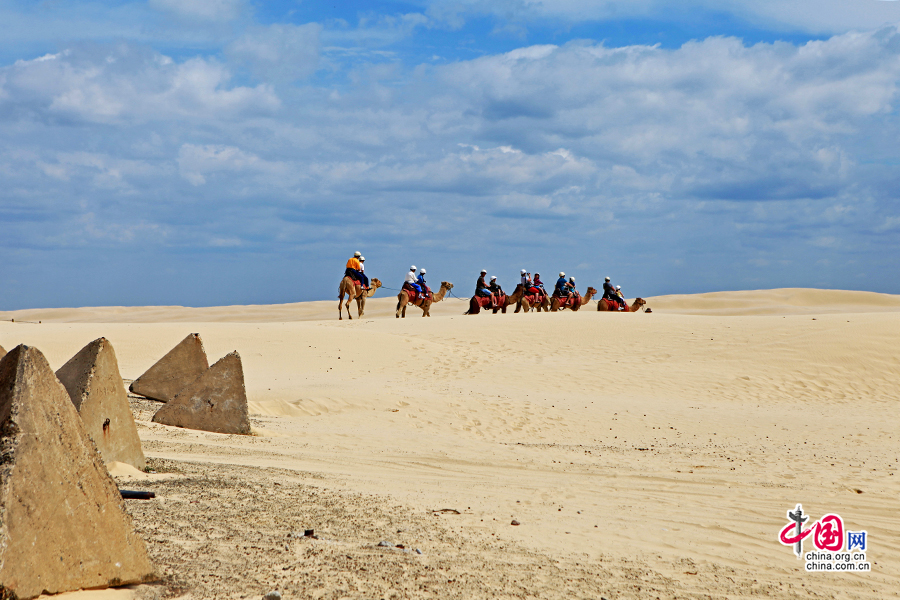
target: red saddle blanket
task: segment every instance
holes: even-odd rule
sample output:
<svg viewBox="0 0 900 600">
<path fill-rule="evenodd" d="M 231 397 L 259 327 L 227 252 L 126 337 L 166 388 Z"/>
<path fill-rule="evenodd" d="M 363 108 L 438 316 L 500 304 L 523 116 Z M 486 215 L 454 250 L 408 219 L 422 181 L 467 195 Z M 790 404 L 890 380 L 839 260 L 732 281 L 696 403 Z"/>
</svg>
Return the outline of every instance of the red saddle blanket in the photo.
<svg viewBox="0 0 900 600">
<path fill-rule="evenodd" d="M 414 304 L 423 299 L 429 297 L 430 293 L 430 289 L 425 292 L 418 292 L 414 289 L 407 287 L 402 288 L 408 295 L 408 304 Z"/>
<path fill-rule="evenodd" d="M 560 308 L 573 308 L 576 304 L 580 306 L 581 302 L 580 294 L 576 294 L 571 298 L 564 298 L 556 296 L 560 303 Z"/>
<path fill-rule="evenodd" d="M 473 299 L 481 308 L 493 308 L 492 297 L 488 296 L 474 296 Z M 498 298 L 497 305 L 502 306 L 506 301 L 506 295 L 502 295 Z"/>
<path fill-rule="evenodd" d="M 530 293 L 523 296 L 523 300 L 527 301 L 529 305 L 534 306 L 541 304 L 543 300 L 543 295 L 536 293 Z"/>
</svg>

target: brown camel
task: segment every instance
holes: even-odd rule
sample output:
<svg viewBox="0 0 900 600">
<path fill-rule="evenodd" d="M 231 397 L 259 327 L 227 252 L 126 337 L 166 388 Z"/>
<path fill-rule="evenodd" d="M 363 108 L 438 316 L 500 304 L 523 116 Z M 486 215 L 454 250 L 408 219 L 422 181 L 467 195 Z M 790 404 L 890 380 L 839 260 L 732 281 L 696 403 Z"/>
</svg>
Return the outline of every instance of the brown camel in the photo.
<svg viewBox="0 0 900 600">
<path fill-rule="evenodd" d="M 422 298 L 421 295 L 417 295 L 417 299 L 413 305 L 420 307 L 423 311 L 423 317 L 430 317 L 430 305 L 436 302 L 440 302 L 444 298 L 445 294 L 453 288 L 453 284 L 449 282 L 442 282 L 438 294 L 432 294 L 432 298 Z M 396 318 L 405 317 L 406 308 L 409 303 L 409 295 L 406 290 L 402 290 L 398 295 L 398 301 Z"/>
<path fill-rule="evenodd" d="M 620 312 L 618 308 L 618 304 L 610 301 L 605 298 L 602 298 L 598 303 L 597 311 L 616 312 Z M 641 298 L 636 298 L 632 305 L 625 310 L 621 311 L 622 312 L 638 312 L 647 302 Z"/>
<path fill-rule="evenodd" d="M 353 280 L 349 277 L 345 276 L 342 280 L 339 286 L 339 320 L 342 320 L 342 311 L 344 304 L 344 296 L 347 296 L 346 306 L 348 313 L 348 318 L 352 320 L 350 313 L 350 302 L 355 299 L 358 306 L 358 317 L 361 318 L 364 313 L 364 309 L 366 298 L 373 296 L 378 288 L 383 284 L 376 278 L 370 279 L 370 289 L 364 290 L 361 286 L 357 286 Z"/>
<path fill-rule="evenodd" d="M 473 296 L 470 300 L 470 305 L 468 310 L 465 314 L 479 314 L 482 308 L 486 310 L 490 309 L 494 315 L 499 311 L 505 314 L 508 307 L 519 302 L 524 294 L 524 287 L 519 283 L 511 295 L 504 295 L 500 302 L 496 307 L 490 306 L 490 297 L 483 297 Z M 488 303 L 482 307 L 482 302 Z"/>
<path fill-rule="evenodd" d="M 575 299 L 575 303 L 571 306 L 561 306 L 560 300 L 561 299 L 555 296 L 551 298 L 550 305 L 550 309 L 552 312 L 556 312 L 563 308 L 569 308 L 573 311 L 577 311 L 582 306 L 588 303 L 597 292 L 596 288 L 589 287 L 585 295 L 581 297 L 579 302 L 578 298 Z"/>
<path fill-rule="evenodd" d="M 523 296 L 517 304 L 516 310 L 513 312 L 517 313 L 524 309 L 525 314 L 529 312 L 533 309 L 535 309 L 539 312 L 550 312 L 550 301 L 547 294 L 541 294 L 540 296 L 541 300 L 532 304 L 532 300 L 537 300 L 536 294 L 523 294 Z"/>
</svg>

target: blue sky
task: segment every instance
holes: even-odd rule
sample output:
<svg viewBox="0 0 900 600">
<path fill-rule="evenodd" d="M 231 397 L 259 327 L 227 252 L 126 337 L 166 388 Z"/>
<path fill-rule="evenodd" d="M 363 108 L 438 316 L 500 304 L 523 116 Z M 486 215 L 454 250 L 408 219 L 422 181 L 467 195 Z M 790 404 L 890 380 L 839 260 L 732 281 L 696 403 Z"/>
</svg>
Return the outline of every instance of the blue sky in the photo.
<svg viewBox="0 0 900 600">
<path fill-rule="evenodd" d="M 900 3 L 871 0 L 688 0 L 676 4 L 650 0 L 342 2 L 211 0 L 0 2 L 0 310 L 42 306 L 271 303 L 334 298 L 345 260 L 355 249 L 365 253 L 370 274 L 397 288 L 410 264 L 427 267 L 432 281 L 449 280 L 466 296 L 483 267 L 511 288 L 521 267 L 551 275 L 563 269 L 586 288 L 609 274 L 630 296 L 800 286 L 900 293 L 900 126 Z"/>
</svg>

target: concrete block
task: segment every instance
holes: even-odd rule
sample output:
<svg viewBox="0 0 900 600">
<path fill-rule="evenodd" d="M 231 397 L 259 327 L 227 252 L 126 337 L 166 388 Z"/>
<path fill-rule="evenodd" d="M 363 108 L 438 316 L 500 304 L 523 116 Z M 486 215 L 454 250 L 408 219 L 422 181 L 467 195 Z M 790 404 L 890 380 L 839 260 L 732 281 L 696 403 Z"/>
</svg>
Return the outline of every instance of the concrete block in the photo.
<svg viewBox="0 0 900 600">
<path fill-rule="evenodd" d="M 202 375 L 209 367 L 208 360 L 199 334 L 194 333 L 189 335 L 131 384 L 129 388 L 133 393 L 164 402 L 170 401 L 186 386 Z"/>
<path fill-rule="evenodd" d="M 108 473 L 76 410 L 65 389 L 55 376 L 43 354 L 35 348 L 19 345 L 0 360 L 0 535 L 0 598 L 29 599 L 45 592 L 53 594 L 85 588 L 99 588 L 149 581 L 154 577 L 144 542 L 135 532 L 116 485 Z"/>
<path fill-rule="evenodd" d="M 100 452 L 105 462 L 119 461 L 143 470 L 146 464 L 137 430 L 124 385 L 119 371 L 115 352 L 110 342 L 104 338 L 99 338 L 86 346 L 55 373 L 64 386 L 81 417 L 86 430 Z"/>
<path fill-rule="evenodd" d="M 185 388 L 171 401 L 162 407 L 153 417 L 154 422 L 191 429 L 233 434 L 250 434 L 250 428 L 247 401 L 241 359 L 236 351 L 227 355 L 213 365 L 199 378 Z"/>
</svg>

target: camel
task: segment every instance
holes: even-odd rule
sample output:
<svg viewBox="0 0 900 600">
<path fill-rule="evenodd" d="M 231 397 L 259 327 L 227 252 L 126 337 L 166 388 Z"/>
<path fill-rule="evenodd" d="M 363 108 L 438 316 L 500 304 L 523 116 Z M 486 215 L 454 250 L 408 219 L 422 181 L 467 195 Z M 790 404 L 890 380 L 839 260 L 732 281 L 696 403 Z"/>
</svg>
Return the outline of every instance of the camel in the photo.
<svg viewBox="0 0 900 600">
<path fill-rule="evenodd" d="M 550 300 L 546 294 L 541 294 L 541 302 L 532 304 L 532 302 L 536 300 L 536 294 L 523 294 L 523 296 L 517 304 L 516 310 L 513 312 L 517 313 L 524 309 L 525 314 L 529 312 L 533 309 L 537 309 L 538 313 L 542 311 L 546 312 L 550 312 Z"/>
<path fill-rule="evenodd" d="M 370 290 L 364 290 L 361 286 L 357 286 L 353 280 L 349 277 L 345 276 L 342 280 L 339 286 L 339 320 L 342 320 L 342 311 L 344 304 L 344 296 L 347 295 L 346 307 L 348 312 L 348 318 L 352 320 L 350 313 L 350 302 L 355 299 L 357 301 L 359 318 L 363 317 L 366 298 L 373 296 L 378 288 L 383 284 L 376 278 L 370 279 Z"/>
<path fill-rule="evenodd" d="M 453 284 L 445 281 L 441 283 L 440 291 L 436 294 L 432 294 L 432 298 L 422 298 L 421 295 L 417 295 L 417 299 L 414 305 L 423 309 L 423 317 L 430 317 L 430 305 L 436 302 L 440 302 L 444 298 L 445 294 L 453 288 Z M 401 317 L 405 318 L 406 309 L 409 302 L 409 295 L 406 290 L 402 290 L 398 295 L 398 302 L 396 314 L 397 319 Z"/>
<path fill-rule="evenodd" d="M 552 312 L 556 312 L 563 308 L 569 308 L 573 311 L 577 311 L 582 306 L 588 303 L 597 292 L 596 288 L 589 287 L 585 295 L 579 299 L 575 298 L 575 303 L 571 306 L 565 305 L 561 307 L 560 298 L 553 296 L 550 302 L 550 309 Z"/>
<path fill-rule="evenodd" d="M 494 315 L 499 311 L 505 314 L 508 307 L 519 302 L 524 294 L 524 285 L 518 284 L 511 295 L 504 295 L 497 307 L 491 306 L 489 297 L 485 297 L 473 296 L 470 300 L 470 306 L 465 315 L 474 314 L 479 314 L 482 308 L 486 310 L 491 309 Z"/>
<path fill-rule="evenodd" d="M 617 304 L 602 297 L 598 304 L 597 311 L 615 312 L 619 312 Z M 622 312 L 638 312 L 647 302 L 641 298 L 636 298 L 631 306 L 625 310 L 621 311 Z"/>
</svg>

